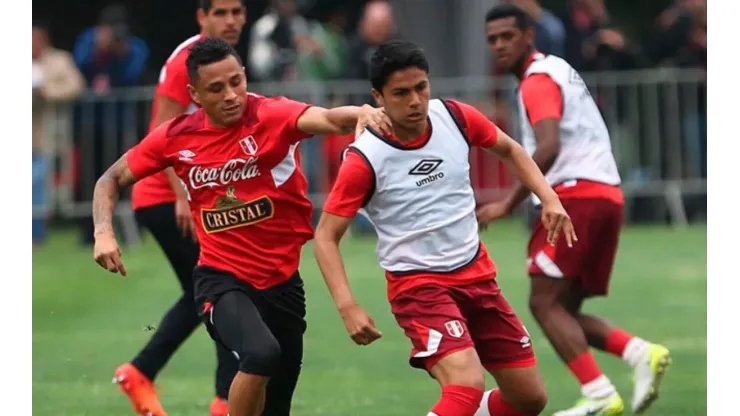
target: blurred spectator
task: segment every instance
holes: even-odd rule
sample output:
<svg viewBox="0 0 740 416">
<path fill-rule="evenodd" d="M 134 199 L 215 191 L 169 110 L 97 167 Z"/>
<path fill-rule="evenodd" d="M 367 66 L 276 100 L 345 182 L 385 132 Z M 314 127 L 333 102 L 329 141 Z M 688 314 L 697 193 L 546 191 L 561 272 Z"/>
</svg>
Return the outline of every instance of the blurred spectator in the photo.
<svg viewBox="0 0 740 416">
<path fill-rule="evenodd" d="M 300 80 L 329 81 L 343 77 L 346 70 L 347 52 L 347 45 L 344 33 L 348 18 L 344 4 L 338 3 L 328 0 L 324 0 L 318 21 L 310 22 L 308 36 L 298 42 L 297 76 Z M 304 166 L 304 173 L 309 180 L 309 192 L 319 192 L 326 167 L 325 164 L 320 162 L 321 140 L 309 140 L 303 142 L 301 146 L 301 152 L 307 162 Z M 319 104 L 333 106 L 333 102 L 321 102 Z M 320 97 L 324 99 L 329 97 Z"/>
<path fill-rule="evenodd" d="M 46 209 L 48 205 L 48 198 L 46 194 L 50 172 L 49 166 L 54 155 L 55 144 L 49 142 L 54 134 L 46 129 L 46 122 L 53 119 L 53 109 L 52 104 L 70 101 L 79 96 L 84 87 L 84 80 L 75 65 L 71 55 L 65 51 L 54 48 L 50 42 L 48 28 L 40 22 L 34 22 L 32 30 L 32 175 L 33 241 L 35 245 L 42 243 L 46 235 Z"/>
<path fill-rule="evenodd" d="M 251 75 L 261 81 L 281 81 L 294 80 L 296 76 L 296 61 L 299 48 L 303 50 L 317 50 L 318 46 L 309 38 L 307 21 L 298 13 L 296 0 L 272 0 L 271 7 L 266 14 L 256 21 L 251 31 L 248 59 Z"/>
<path fill-rule="evenodd" d="M 396 32 L 391 5 L 385 1 L 376 0 L 369 2 L 365 7 L 359 25 L 357 34 L 350 39 L 349 44 L 349 56 L 347 78 L 355 80 L 367 80 L 369 76 L 368 72 L 370 58 L 378 46 L 384 42 L 391 39 L 396 36 Z"/>
<path fill-rule="evenodd" d="M 82 32 L 77 39 L 74 49 L 75 61 L 93 90 L 99 94 L 105 94 L 112 88 L 131 86 L 136 85 L 143 73 L 148 58 L 149 52 L 147 45 L 142 39 L 129 34 L 128 15 L 124 5 L 115 4 L 105 8 L 101 13 L 99 24 Z"/>
<path fill-rule="evenodd" d="M 706 68 L 707 40 L 707 23 L 706 0 L 676 0 L 674 5 L 660 15 L 657 22 L 657 31 L 651 38 L 648 48 L 648 55 L 655 64 L 682 67 Z"/>
<path fill-rule="evenodd" d="M 580 71 L 584 70 L 585 60 L 583 47 L 599 30 L 606 27 L 609 22 L 609 14 L 602 0 L 569 0 L 567 4 L 568 10 L 567 20 L 565 20 L 566 28 L 566 59 L 575 69 Z"/>
<path fill-rule="evenodd" d="M 348 52 L 348 45 L 344 35 L 348 20 L 346 7 L 340 4 L 330 8 L 319 21 L 310 23 L 308 35 L 303 42 L 299 43 L 298 62 L 298 75 L 299 79 L 326 81 L 341 78 L 346 72 L 346 68 Z"/>
<path fill-rule="evenodd" d="M 98 25 L 86 30 L 78 37 L 74 50 L 75 60 L 95 95 L 108 95 L 112 89 L 136 86 L 145 68 L 149 52 L 148 47 L 143 40 L 130 34 L 127 8 L 120 4 L 112 4 L 101 11 Z M 127 116 L 130 103 L 126 101 L 126 96 L 122 95 L 122 99 L 107 101 L 82 100 L 75 110 L 76 139 L 80 163 L 79 170 L 82 181 L 78 190 L 77 196 L 80 201 L 89 201 L 92 195 L 94 182 L 104 171 L 124 150 L 124 137 L 128 136 L 132 142 L 139 133 L 136 124 L 132 124 Z M 88 245 L 94 243 L 92 218 L 88 216 L 81 219 L 82 243 Z"/>
<path fill-rule="evenodd" d="M 504 2 L 512 3 L 523 9 L 531 16 L 535 23 L 535 47 L 541 52 L 561 57 L 565 57 L 566 36 L 565 27 L 562 21 L 551 12 L 541 6 L 537 0 L 505 0 Z"/>
<path fill-rule="evenodd" d="M 607 71 L 637 69 L 641 64 L 637 51 L 630 47 L 622 31 L 616 29 L 604 28 L 598 30 L 589 38 L 585 40 L 581 47 L 581 67 L 583 71 Z"/>
<path fill-rule="evenodd" d="M 567 58 L 574 67 L 580 71 L 604 71 L 634 69 L 641 65 L 637 50 L 629 44 L 622 30 L 610 25 L 610 17 L 604 4 L 603 0 L 570 0 L 568 4 L 569 14 L 567 40 Z"/>
<path fill-rule="evenodd" d="M 706 0 L 677 0 L 674 5 L 665 11 L 659 16 L 657 33 L 651 38 L 651 42 L 648 47 L 648 53 L 653 62 L 662 66 L 670 66 L 688 68 L 700 68 L 706 70 L 707 62 L 707 23 Z M 685 153 L 691 176 L 706 178 L 707 172 L 707 127 L 706 104 L 706 84 L 699 84 L 695 92 L 698 101 L 684 106 L 681 122 L 685 144 Z"/>
</svg>

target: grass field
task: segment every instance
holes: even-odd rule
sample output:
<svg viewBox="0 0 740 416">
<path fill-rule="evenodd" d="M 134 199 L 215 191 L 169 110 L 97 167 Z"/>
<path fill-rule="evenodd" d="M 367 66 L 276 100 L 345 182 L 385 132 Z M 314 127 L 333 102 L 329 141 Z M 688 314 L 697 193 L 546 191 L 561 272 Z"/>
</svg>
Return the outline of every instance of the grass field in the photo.
<svg viewBox="0 0 740 416">
<path fill-rule="evenodd" d="M 177 285 L 163 256 L 150 238 L 143 246 L 125 250 L 124 257 L 130 277 L 124 278 L 102 271 L 91 261 L 92 253 L 77 246 L 74 237 L 60 233 L 44 248 L 33 254 L 33 412 L 61 416 L 104 415 L 129 415 L 129 403 L 111 382 L 114 367 L 130 359 L 151 334 L 143 328 L 157 324 L 162 314 L 178 296 Z M 306 281 L 309 306 L 304 369 L 294 403 L 294 415 L 349 416 L 353 415 L 402 416 L 425 414 L 438 398 L 438 386 L 424 373 L 407 366 L 409 344 L 391 316 L 385 295 L 384 278 L 375 261 L 373 239 L 348 238 L 342 248 L 355 292 L 386 336 L 371 347 L 359 348 L 349 341 L 307 246 L 301 270 Z M 674 354 L 674 364 L 666 378 L 662 397 L 648 414 L 670 416 L 706 414 L 706 227 L 702 226 L 676 231 L 661 227 L 630 227 L 624 232 L 610 297 L 588 305 L 587 310 L 602 314 L 634 333 L 668 346 Z M 526 307 L 527 279 L 524 272 L 525 230 L 517 223 L 504 223 L 491 228 L 483 237 L 500 268 L 499 282 L 531 332 L 550 397 L 548 413 L 571 404 L 579 395 L 578 385 L 560 362 L 534 323 Z M 208 415 L 208 405 L 213 396 L 214 349 L 202 328 L 171 361 L 158 379 L 165 408 L 171 416 Z M 631 374 L 627 366 L 615 358 L 596 353 L 604 371 L 613 380 L 626 400 L 631 397 Z"/>
</svg>

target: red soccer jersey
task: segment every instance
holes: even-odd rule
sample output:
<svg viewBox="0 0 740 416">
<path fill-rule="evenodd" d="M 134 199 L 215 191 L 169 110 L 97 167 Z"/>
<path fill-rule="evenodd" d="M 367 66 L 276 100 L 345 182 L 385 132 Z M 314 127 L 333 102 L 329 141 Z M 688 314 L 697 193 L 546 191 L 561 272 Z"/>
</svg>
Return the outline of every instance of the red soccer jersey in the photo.
<svg viewBox="0 0 740 416">
<path fill-rule="evenodd" d="M 372 195 L 374 183 L 374 172 L 364 157 L 350 150 L 341 165 L 336 182 L 322 210 L 328 213 L 349 218 L 354 217 Z M 481 241 L 481 248 L 478 258 L 464 269 L 449 273 L 421 273 L 405 274 L 401 277 L 397 277 L 388 272 L 386 274 L 388 285 L 388 296 L 391 300 L 404 291 L 426 284 L 436 284 L 448 286 L 461 286 L 492 278 L 496 276 L 496 265 L 490 257 L 484 244 Z M 446 100 L 466 134 L 471 146 L 486 148 L 493 146 L 497 139 L 497 126 L 476 109 L 467 104 L 451 100 Z M 431 131 L 429 128 L 426 133 L 414 141 L 403 143 L 390 136 L 389 138 L 397 141 L 399 145 L 414 148 L 421 146 L 430 138 Z"/>
<path fill-rule="evenodd" d="M 187 190 L 201 248 L 199 264 L 228 272 L 260 289 L 271 287 L 288 279 L 298 269 L 302 245 L 313 237 L 312 206 L 306 195 L 307 181 L 299 168 L 297 151 L 298 141 L 311 136 L 297 129 L 297 120 L 310 105 L 283 98 L 270 98 L 249 94 L 242 123 L 230 128 L 218 128 L 211 125 L 202 109 L 188 115 L 182 115 L 157 128 L 127 153 L 127 162 L 135 177 L 143 178 L 172 165 Z"/>
<path fill-rule="evenodd" d="M 191 111 L 197 108 L 190 98 L 187 88 L 189 82 L 186 67 L 186 60 L 192 48 L 204 35 L 196 35 L 181 43 L 173 52 L 163 67 L 161 71 L 153 102 L 149 131 L 153 131 L 157 126 L 155 125 L 158 106 L 159 96 L 165 96 L 177 102 L 182 106 Z M 137 209 L 175 201 L 175 195 L 165 174 L 161 172 L 143 179 L 135 184 L 132 191 L 132 208 Z"/>
</svg>

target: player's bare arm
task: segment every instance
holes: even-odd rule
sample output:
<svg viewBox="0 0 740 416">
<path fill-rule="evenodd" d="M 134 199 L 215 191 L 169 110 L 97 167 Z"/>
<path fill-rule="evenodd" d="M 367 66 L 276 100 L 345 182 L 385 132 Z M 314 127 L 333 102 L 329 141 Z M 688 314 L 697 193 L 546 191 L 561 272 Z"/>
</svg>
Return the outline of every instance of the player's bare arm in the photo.
<svg viewBox="0 0 740 416">
<path fill-rule="evenodd" d="M 94 190 L 92 211 L 95 230 L 94 232 L 95 238 L 94 258 L 99 265 L 111 272 L 126 276 L 126 271 L 121 259 L 120 249 L 115 239 L 112 222 L 113 215 L 120 193 L 120 189 L 132 185 L 136 180 L 127 163 L 126 155 L 124 155 L 107 170 L 96 183 Z"/>
<path fill-rule="evenodd" d="M 316 135 L 339 134 L 346 134 L 355 131 L 358 135 L 367 127 L 375 129 L 379 131 L 391 131 L 391 125 L 390 121 L 382 108 L 377 108 L 367 105 L 361 107 L 353 106 L 345 106 L 328 109 L 314 106 L 306 110 L 299 118 L 297 122 L 298 129 L 306 133 Z"/>
<path fill-rule="evenodd" d="M 112 222 L 112 217 L 119 195 L 121 188 L 132 185 L 136 180 L 128 165 L 125 154 L 110 166 L 98 180 L 95 185 L 93 199 L 93 217 L 95 228 L 95 234 L 109 233 L 113 233 Z"/>
<path fill-rule="evenodd" d="M 537 143 L 535 151 L 531 157 L 543 174 L 547 173 L 554 163 L 559 153 L 560 147 L 559 133 L 560 129 L 560 121 L 555 118 L 550 118 L 541 120 L 534 124 L 533 127 Z M 505 200 L 506 213 L 509 214 L 529 196 L 530 190 L 519 182 Z"/>
<path fill-rule="evenodd" d="M 381 332 L 375 327 L 373 319 L 359 306 L 351 290 L 339 248 L 339 244 L 346 231 L 351 223 L 352 218 L 343 217 L 324 212 L 321 217 L 314 236 L 314 249 L 316 258 L 325 281 L 334 300 L 337 308 L 344 322 L 346 329 L 353 341 L 359 345 L 368 345 L 382 336 Z"/>
<path fill-rule="evenodd" d="M 176 197 L 175 210 L 176 220 L 178 227 L 182 232 L 184 237 L 189 236 L 194 239 L 196 238 L 195 224 L 190 213 L 187 195 L 182 187 L 180 180 L 171 166 L 163 170 Z M 155 121 L 156 127 L 167 121 L 185 112 L 186 108 L 176 100 L 165 95 L 160 94 L 157 98 L 157 111 Z"/>
<path fill-rule="evenodd" d="M 505 133 L 499 129 L 497 142 L 487 150 L 499 156 L 520 179 L 522 187 L 532 192 L 541 200 L 543 205 L 542 220 L 548 232 L 548 240 L 551 244 L 555 244 L 562 230 L 569 246 L 577 239 L 570 218 L 561 203 L 557 195 L 545 178 L 540 167 L 528 154 L 524 148 Z M 480 222 L 484 225 L 505 213 L 501 211 L 501 204 L 490 204 L 480 208 L 478 213 Z M 508 202 L 503 205 L 503 209 L 508 210 Z"/>
</svg>

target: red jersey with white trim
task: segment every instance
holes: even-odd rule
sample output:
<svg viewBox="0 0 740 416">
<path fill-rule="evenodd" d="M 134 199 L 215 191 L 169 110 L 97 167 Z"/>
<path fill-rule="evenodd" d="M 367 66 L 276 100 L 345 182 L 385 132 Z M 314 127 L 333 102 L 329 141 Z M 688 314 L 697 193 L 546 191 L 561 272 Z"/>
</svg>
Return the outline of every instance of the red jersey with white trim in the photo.
<svg viewBox="0 0 740 416">
<path fill-rule="evenodd" d="M 622 191 L 619 187 L 620 178 L 612 152 L 609 133 L 601 115 L 585 84 L 578 73 L 564 59 L 535 52 L 526 63 L 520 86 L 520 96 L 522 139 L 524 145 L 531 154 L 535 151 L 536 143 L 533 126 L 545 119 L 554 119 L 560 121 L 560 152 L 553 165 L 545 176 L 561 198 L 606 198 L 618 203 L 623 203 Z M 540 202 L 533 196 L 535 203 Z"/>
<path fill-rule="evenodd" d="M 368 202 L 374 191 L 375 182 L 374 171 L 365 158 L 357 152 L 348 151 L 339 171 L 336 181 L 322 210 L 328 213 L 348 218 L 353 218 L 364 205 Z M 479 253 L 473 262 L 461 269 L 449 273 L 431 272 L 421 272 L 405 273 L 401 276 L 397 276 L 386 270 L 388 296 L 391 300 L 404 291 L 426 284 L 437 284 L 447 286 L 460 286 L 494 278 L 496 274 L 496 265 L 490 257 L 485 246 L 481 241 Z M 497 127 L 474 107 L 457 101 L 447 100 L 448 105 L 469 141 L 469 145 L 485 148 L 493 146 L 497 139 Z M 410 142 L 401 142 L 394 137 L 388 136 L 400 147 L 413 149 L 422 147 L 431 137 L 431 128 L 428 128 L 424 135 Z"/>
<path fill-rule="evenodd" d="M 313 237 L 311 201 L 307 198 L 307 181 L 298 164 L 297 148 L 300 141 L 311 136 L 297 129 L 297 120 L 310 105 L 280 97 L 271 99 L 249 93 L 242 123 L 226 129 L 211 126 L 202 108 L 189 115 L 182 115 L 158 127 L 126 154 L 128 164 L 135 177 L 143 178 L 172 165 L 188 195 L 200 245 L 199 265 L 209 266 L 232 274 L 259 289 L 265 289 L 287 280 L 298 269 L 302 245 Z"/>
<path fill-rule="evenodd" d="M 191 49 L 199 40 L 203 39 L 203 35 L 196 35 L 186 40 L 175 49 L 166 62 L 161 71 L 153 102 L 149 131 L 153 131 L 156 127 L 156 120 L 159 100 L 159 96 L 165 96 L 175 101 L 185 108 L 187 113 L 191 113 L 198 108 L 196 104 L 192 102 L 187 87 L 189 81 L 186 66 L 186 60 Z M 137 209 L 160 204 L 174 202 L 176 198 L 174 193 L 165 174 L 162 172 L 143 179 L 135 184 L 132 191 L 132 209 Z"/>
</svg>

